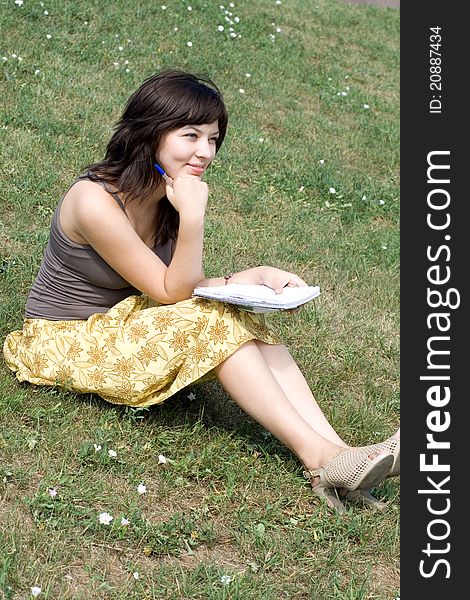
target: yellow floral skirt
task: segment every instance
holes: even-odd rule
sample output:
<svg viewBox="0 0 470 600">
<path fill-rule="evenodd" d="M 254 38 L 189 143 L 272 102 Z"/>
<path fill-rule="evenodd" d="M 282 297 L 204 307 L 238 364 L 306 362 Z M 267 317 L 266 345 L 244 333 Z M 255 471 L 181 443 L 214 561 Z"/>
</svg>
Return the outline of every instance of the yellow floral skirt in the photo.
<svg viewBox="0 0 470 600">
<path fill-rule="evenodd" d="M 214 369 L 246 342 L 255 339 L 271 344 L 282 343 L 271 330 L 265 313 L 252 313 L 240 311 L 236 306 L 212 301 L 192 298 L 172 305 L 153 305 L 146 296 L 131 296 L 112 307 L 107 313 L 91 315 L 87 320 L 56 321 L 41 319 L 26 319 L 22 330 L 14 331 L 7 336 L 3 349 L 8 367 L 15 372 L 18 380 L 38 385 L 58 385 L 81 393 L 95 393 L 111 403 L 143 407 L 160 403 L 186 386 L 215 378 Z"/>
</svg>

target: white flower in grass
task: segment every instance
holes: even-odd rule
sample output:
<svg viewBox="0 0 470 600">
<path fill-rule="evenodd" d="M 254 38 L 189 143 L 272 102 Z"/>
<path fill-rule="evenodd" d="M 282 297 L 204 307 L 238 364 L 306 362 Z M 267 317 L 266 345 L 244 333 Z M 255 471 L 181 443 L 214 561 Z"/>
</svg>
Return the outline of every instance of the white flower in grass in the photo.
<svg viewBox="0 0 470 600">
<path fill-rule="evenodd" d="M 251 76 L 251 73 L 247 73 L 244 75 L 248 78 L 252 77 Z"/>
<path fill-rule="evenodd" d="M 260 143 L 264 142 L 264 138 L 260 137 L 259 140 Z"/>
<path fill-rule="evenodd" d="M 3 61 L 7 61 L 9 59 L 5 56 L 3 56 L 2 59 Z"/>
<path fill-rule="evenodd" d="M 380 199 L 379 202 L 380 205 L 384 205 L 385 203 L 386 202 L 382 199 Z"/>
<path fill-rule="evenodd" d="M 24 5 L 23 4 L 23 0 L 15 0 L 15 4 L 18 6 Z"/>
<path fill-rule="evenodd" d="M 347 92 L 346 91 L 342 91 L 341 94 L 343 96 L 347 96 Z"/>
<path fill-rule="evenodd" d="M 187 9 L 188 11 L 192 11 L 192 7 L 190 6 L 188 6 Z"/>
<path fill-rule="evenodd" d="M 108 451 L 108 455 L 113 458 L 116 458 L 117 456 L 117 452 L 115 450 L 111 449 L 109 450 Z"/>
<path fill-rule="evenodd" d="M 280 5 L 282 3 L 281 0 L 276 0 L 276 5 Z"/>
<path fill-rule="evenodd" d="M 127 518 L 123 517 L 121 519 L 121 526 L 125 527 L 126 526 L 130 524 L 130 522 Z"/>
<path fill-rule="evenodd" d="M 98 444 L 95 444 L 94 442 L 93 446 L 96 453 L 97 452 L 101 450 L 102 448 L 102 446 Z M 114 63 L 114 65 L 118 66 L 118 63 Z"/>
<path fill-rule="evenodd" d="M 46 34 L 46 38 L 49 39 L 51 39 L 52 38 L 51 34 Z"/>
<path fill-rule="evenodd" d="M 363 201 L 365 201 L 367 199 L 366 195 L 363 195 L 361 199 Z"/>
<path fill-rule="evenodd" d="M 56 488 L 48 488 L 48 493 L 51 498 L 55 498 L 57 496 L 58 492 Z"/>
<path fill-rule="evenodd" d="M 329 190 L 330 193 L 332 194 L 336 194 L 336 191 L 334 187 L 330 187 Z"/>
<path fill-rule="evenodd" d="M 246 91 L 242 88 L 241 88 L 238 90 L 240 94 L 244 94 L 245 92 Z"/>
<path fill-rule="evenodd" d="M 224 576 L 221 576 L 220 580 L 223 585 L 229 585 L 232 581 L 232 577 L 231 577 L 227 575 L 222 575 Z"/>
<path fill-rule="evenodd" d="M 102 512 L 98 517 L 98 520 L 100 524 L 106 525 L 110 525 L 111 521 L 113 520 L 113 516 L 106 512 Z"/>
<path fill-rule="evenodd" d="M 188 47 L 192 47 L 193 44 L 192 41 L 188 41 L 187 44 Z"/>
<path fill-rule="evenodd" d="M 41 588 L 37 586 L 33 586 L 32 588 L 31 586 L 31 594 L 33 597 L 37 597 L 42 591 L 42 589 Z M 21 3 L 22 5 L 22 2 Z"/>
<path fill-rule="evenodd" d="M 365 109 L 369 109 L 370 108 L 368 104 L 364 104 L 363 107 Z"/>
<path fill-rule="evenodd" d="M 166 464 L 167 462 L 167 460 L 165 456 L 161 454 L 158 457 L 158 463 L 161 464 Z"/>
<path fill-rule="evenodd" d="M 233 2 L 232 2 L 228 5 L 232 8 L 236 7 L 235 6 Z"/>
<path fill-rule="evenodd" d="M 34 73 L 35 76 L 37 76 L 40 72 L 39 68 L 38 70 L 37 68 Z"/>
<path fill-rule="evenodd" d="M 46 9 L 43 14 L 46 16 L 50 15 L 49 14 L 49 13 Z"/>
<path fill-rule="evenodd" d="M 17 58 L 17 54 L 16 53 L 12 53 L 11 56 L 13 58 Z"/>
<path fill-rule="evenodd" d="M 139 572 L 135 571 L 137 572 L 133 572 L 133 578 L 136 580 L 138 580 L 140 576 Z"/>
<path fill-rule="evenodd" d="M 161 8 L 162 10 L 166 10 L 167 7 L 164 5 L 162 5 Z"/>
<path fill-rule="evenodd" d="M 282 29 L 279 27 L 277 27 L 276 30 L 276 32 L 280 33 L 281 31 L 282 33 Z"/>
<path fill-rule="evenodd" d="M 230 36 L 234 38 L 238 36 L 237 35 L 235 32 L 231 32 L 230 35 Z"/>
<path fill-rule="evenodd" d="M 144 484 L 140 484 L 137 486 L 137 490 L 140 495 L 145 494 L 147 491 L 147 489 L 145 485 Z"/>
<path fill-rule="evenodd" d="M 238 23 L 240 22 L 240 18 L 237 16 L 235 16 L 234 19 L 235 22 Z"/>
<path fill-rule="evenodd" d="M 324 159 L 320 159 L 319 162 L 320 165 L 322 165 L 326 162 L 325 161 Z"/>
<path fill-rule="evenodd" d="M 217 29 L 218 29 L 218 31 L 222 32 L 224 31 L 224 27 L 223 25 L 219 25 Z"/>
<path fill-rule="evenodd" d="M 386 250 L 387 249 L 387 245 L 382 245 L 382 249 Z"/>
</svg>

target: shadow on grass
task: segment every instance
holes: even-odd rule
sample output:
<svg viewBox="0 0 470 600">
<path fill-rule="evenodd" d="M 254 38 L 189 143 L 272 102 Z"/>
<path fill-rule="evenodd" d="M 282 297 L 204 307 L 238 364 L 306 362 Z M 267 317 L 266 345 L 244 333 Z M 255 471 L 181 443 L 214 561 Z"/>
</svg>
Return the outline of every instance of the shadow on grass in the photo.
<svg viewBox="0 0 470 600">
<path fill-rule="evenodd" d="M 58 387 L 36 387 L 26 382 L 18 384 L 26 393 L 39 393 L 56 401 L 59 396 L 69 403 L 83 408 L 92 405 L 95 410 L 101 413 L 111 413 L 120 420 L 127 420 L 150 427 L 178 428 L 185 427 L 191 428 L 198 423 L 208 430 L 216 430 L 228 433 L 244 442 L 250 451 L 256 450 L 262 454 L 269 456 L 277 456 L 284 460 L 296 460 L 291 451 L 234 403 L 217 380 L 214 380 L 195 385 L 190 385 L 178 392 L 163 403 L 145 408 L 136 408 L 125 405 L 116 405 L 106 401 L 96 394 L 81 394 Z"/>
</svg>

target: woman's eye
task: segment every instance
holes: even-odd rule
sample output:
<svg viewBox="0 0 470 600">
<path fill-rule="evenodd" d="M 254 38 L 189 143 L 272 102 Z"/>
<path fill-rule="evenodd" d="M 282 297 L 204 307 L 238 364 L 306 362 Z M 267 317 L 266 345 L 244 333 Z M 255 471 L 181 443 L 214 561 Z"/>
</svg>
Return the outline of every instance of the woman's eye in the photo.
<svg viewBox="0 0 470 600">
<path fill-rule="evenodd" d="M 197 139 L 197 137 L 198 137 L 196 133 L 186 133 L 188 134 L 184 134 L 184 137 L 192 138 L 193 139 Z M 209 141 L 213 143 L 217 143 L 218 137 L 213 137 L 215 138 L 210 138 Z"/>
</svg>

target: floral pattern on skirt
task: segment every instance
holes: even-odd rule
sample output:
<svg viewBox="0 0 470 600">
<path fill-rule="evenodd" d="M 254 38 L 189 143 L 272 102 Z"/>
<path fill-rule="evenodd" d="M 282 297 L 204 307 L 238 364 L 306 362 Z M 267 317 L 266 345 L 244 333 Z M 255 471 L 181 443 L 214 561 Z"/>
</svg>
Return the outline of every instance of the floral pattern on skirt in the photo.
<svg viewBox="0 0 470 600">
<path fill-rule="evenodd" d="M 170 305 L 155 305 L 145 296 L 130 296 L 113 307 L 106 313 L 93 314 L 86 320 L 55 321 L 42 319 L 26 319 L 22 330 L 14 331 L 7 336 L 3 350 L 7 365 L 15 372 L 18 380 L 38 385 L 59 385 L 78 392 L 95 393 L 111 403 L 143 407 L 160 403 L 189 384 L 216 378 L 212 370 L 248 341 L 255 339 L 271 344 L 282 343 L 271 330 L 265 313 L 252 313 L 239 310 L 236 306 L 213 301 L 193 298 Z"/>
</svg>

